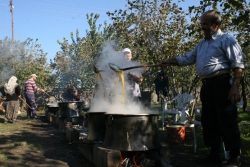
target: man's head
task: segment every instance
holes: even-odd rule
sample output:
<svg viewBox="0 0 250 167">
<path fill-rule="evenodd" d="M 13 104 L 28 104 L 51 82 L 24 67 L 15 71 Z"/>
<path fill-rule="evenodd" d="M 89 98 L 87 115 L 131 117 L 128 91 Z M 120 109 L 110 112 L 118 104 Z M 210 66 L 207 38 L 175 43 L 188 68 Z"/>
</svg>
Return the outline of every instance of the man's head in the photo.
<svg viewBox="0 0 250 167">
<path fill-rule="evenodd" d="M 201 23 L 201 27 L 204 33 L 204 36 L 207 38 L 209 38 L 215 33 L 219 30 L 221 23 L 221 17 L 219 12 L 212 10 L 210 10 L 206 12 L 202 15 L 200 25 Z"/>
<path fill-rule="evenodd" d="M 31 74 L 31 79 L 36 80 L 37 76 L 36 74 Z"/>
<path fill-rule="evenodd" d="M 77 95 L 78 93 L 77 89 L 75 88 L 73 88 L 73 93 L 72 91 L 73 95 Z"/>
<path fill-rule="evenodd" d="M 132 54 L 130 49 L 128 48 L 124 48 L 122 51 L 124 55 L 127 59 L 128 60 L 130 61 L 132 58 Z"/>
</svg>

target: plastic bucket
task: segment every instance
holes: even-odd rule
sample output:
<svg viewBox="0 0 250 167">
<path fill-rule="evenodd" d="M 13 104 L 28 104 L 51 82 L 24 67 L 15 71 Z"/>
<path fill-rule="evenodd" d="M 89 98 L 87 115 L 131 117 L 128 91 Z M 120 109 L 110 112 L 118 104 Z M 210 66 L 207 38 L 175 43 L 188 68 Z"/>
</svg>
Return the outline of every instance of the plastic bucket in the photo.
<svg viewBox="0 0 250 167">
<path fill-rule="evenodd" d="M 167 131 L 167 141 L 171 143 L 180 143 L 184 141 L 185 139 L 185 126 L 179 125 L 170 125 L 166 127 Z"/>
</svg>

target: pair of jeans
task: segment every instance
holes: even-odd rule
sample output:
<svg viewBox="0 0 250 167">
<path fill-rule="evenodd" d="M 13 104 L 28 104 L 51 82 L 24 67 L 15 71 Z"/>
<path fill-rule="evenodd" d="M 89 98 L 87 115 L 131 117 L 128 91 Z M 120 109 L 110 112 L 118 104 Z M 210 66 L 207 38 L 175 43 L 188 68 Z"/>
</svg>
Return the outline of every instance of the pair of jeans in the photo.
<svg viewBox="0 0 250 167">
<path fill-rule="evenodd" d="M 24 94 L 25 94 L 26 103 L 31 107 L 28 107 L 27 105 L 27 116 L 34 116 L 32 117 L 36 116 L 36 108 L 35 97 L 34 93 L 25 92 Z"/>
</svg>

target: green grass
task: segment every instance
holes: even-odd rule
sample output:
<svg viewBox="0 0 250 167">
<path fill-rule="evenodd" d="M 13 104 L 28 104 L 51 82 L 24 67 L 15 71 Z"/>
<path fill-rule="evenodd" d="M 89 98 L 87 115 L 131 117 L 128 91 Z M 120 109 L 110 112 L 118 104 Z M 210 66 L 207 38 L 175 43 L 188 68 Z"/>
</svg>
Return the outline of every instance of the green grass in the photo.
<svg viewBox="0 0 250 167">
<path fill-rule="evenodd" d="M 0 153 L 0 160 L 5 161 L 9 160 L 8 159 L 8 157 L 4 154 Z"/>
<path fill-rule="evenodd" d="M 250 154 L 250 130 L 249 132 L 250 126 L 250 111 L 248 106 L 248 111 L 246 112 L 241 111 L 243 110 L 239 110 L 238 114 L 241 121 L 239 124 L 239 126 L 241 133 L 242 150 L 242 154 L 244 158 L 244 163 L 246 163 L 247 164 L 243 166 L 250 166 L 250 158 L 249 160 Z"/>
<path fill-rule="evenodd" d="M 42 147 L 42 145 L 38 143 L 34 144 L 31 144 L 27 145 L 26 143 L 25 150 L 29 151 L 27 150 L 35 150 L 43 148 Z"/>
<path fill-rule="evenodd" d="M 19 124 L 18 121 L 22 120 L 21 119 L 26 121 L 27 123 L 35 121 L 34 119 L 26 119 L 26 113 L 25 111 L 21 112 L 22 113 L 17 116 L 17 123 L 16 124 L 8 123 L 3 123 L 4 118 L 5 114 L 5 113 L 0 111 L 0 120 L 2 120 L 2 122 L 0 122 L 0 133 L 9 133 L 22 132 L 26 132 L 30 130 L 24 127 L 26 127 L 26 124 Z M 44 111 L 42 110 L 43 111 L 38 111 L 37 114 L 40 115 L 44 115 Z"/>
<path fill-rule="evenodd" d="M 30 129 L 30 125 L 33 122 L 38 121 L 34 119 L 27 119 L 26 116 L 26 112 L 22 112 L 18 115 L 16 124 L 8 123 L 3 123 L 5 113 L 0 113 L 0 120 L 2 120 L 0 123 L 0 136 L 2 137 L 1 141 L 4 142 L 1 144 L 0 161 L 0 167 L 4 167 L 11 166 L 7 163 L 17 163 L 12 159 L 17 159 L 17 161 L 20 161 L 20 157 L 22 158 L 27 152 L 31 152 L 42 148 L 42 145 L 38 142 L 32 142 L 32 138 L 27 141 L 23 141 L 22 139 L 22 135 L 25 134 L 32 134 L 34 130 Z M 42 115 L 44 115 L 44 111 L 40 111 L 36 113 L 41 116 Z M 36 166 L 33 162 L 29 162 L 29 165 L 34 166 Z"/>
</svg>

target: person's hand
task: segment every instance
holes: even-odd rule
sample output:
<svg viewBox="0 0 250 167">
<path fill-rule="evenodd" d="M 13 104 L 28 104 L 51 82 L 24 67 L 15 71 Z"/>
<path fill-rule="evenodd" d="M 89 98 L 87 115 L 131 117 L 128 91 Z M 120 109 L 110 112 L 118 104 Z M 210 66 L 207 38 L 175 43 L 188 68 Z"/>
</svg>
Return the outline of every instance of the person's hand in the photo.
<svg viewBox="0 0 250 167">
<path fill-rule="evenodd" d="M 165 65 L 170 64 L 169 59 L 165 59 L 161 61 L 160 60 L 160 64 L 161 64 Z"/>
<path fill-rule="evenodd" d="M 44 93 L 45 92 L 42 88 L 41 91 L 42 92 Z"/>
<path fill-rule="evenodd" d="M 241 96 L 240 91 L 240 85 L 242 77 L 243 69 L 239 68 L 235 68 L 234 70 L 233 68 L 234 74 L 234 78 L 233 76 L 232 84 L 231 88 L 229 92 L 229 98 L 233 104 L 235 104 L 240 101 Z"/>
<path fill-rule="evenodd" d="M 235 104 L 240 101 L 241 96 L 240 95 L 239 87 L 235 85 L 232 85 L 232 86 L 229 93 L 229 98 L 233 104 Z"/>
<path fill-rule="evenodd" d="M 159 62 L 159 65 L 160 63 L 162 67 L 166 67 L 172 65 L 178 65 L 178 63 L 176 59 L 174 58 L 169 58 L 165 59 Z"/>
</svg>

